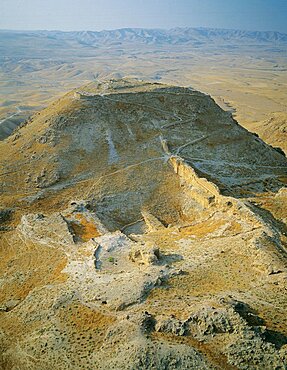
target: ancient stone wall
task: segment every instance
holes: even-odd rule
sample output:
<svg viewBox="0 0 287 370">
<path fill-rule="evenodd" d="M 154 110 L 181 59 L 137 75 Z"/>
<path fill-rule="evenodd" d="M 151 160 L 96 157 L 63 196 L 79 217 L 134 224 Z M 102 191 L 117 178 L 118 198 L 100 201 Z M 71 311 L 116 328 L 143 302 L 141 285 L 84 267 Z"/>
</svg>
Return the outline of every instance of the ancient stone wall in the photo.
<svg viewBox="0 0 287 370">
<path fill-rule="evenodd" d="M 182 158 L 174 156 L 170 158 L 170 162 L 173 166 L 174 170 L 184 181 L 184 182 L 190 186 L 191 194 L 193 198 L 205 208 L 211 204 L 219 200 L 221 197 L 218 187 L 214 184 L 210 182 L 205 178 L 201 178 L 196 174 L 195 170 L 186 163 Z"/>
</svg>

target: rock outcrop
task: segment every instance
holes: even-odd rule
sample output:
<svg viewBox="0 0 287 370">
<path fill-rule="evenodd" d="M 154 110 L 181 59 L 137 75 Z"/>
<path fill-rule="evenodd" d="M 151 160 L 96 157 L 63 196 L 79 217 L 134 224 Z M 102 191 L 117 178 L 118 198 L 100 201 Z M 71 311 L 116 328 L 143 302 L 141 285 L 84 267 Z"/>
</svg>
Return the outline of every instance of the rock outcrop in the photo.
<svg viewBox="0 0 287 370">
<path fill-rule="evenodd" d="M 0 365 L 3 369 L 160 369 L 286 369 L 287 239 L 286 189 L 287 165 L 286 157 L 244 129 L 228 114 L 219 108 L 210 97 L 190 89 L 124 79 L 90 84 L 68 94 L 35 116 L 12 137 L 0 143 L 0 160 L 5 178 L 1 188 L 0 235 L 1 240 L 0 341 L 1 350 Z"/>
</svg>

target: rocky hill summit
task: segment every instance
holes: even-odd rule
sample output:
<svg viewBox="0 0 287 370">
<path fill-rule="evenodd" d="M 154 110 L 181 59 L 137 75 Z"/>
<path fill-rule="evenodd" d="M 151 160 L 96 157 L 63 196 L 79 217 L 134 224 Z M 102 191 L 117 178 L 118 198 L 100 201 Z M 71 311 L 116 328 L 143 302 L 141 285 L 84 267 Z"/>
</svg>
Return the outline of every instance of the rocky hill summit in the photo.
<svg viewBox="0 0 287 370">
<path fill-rule="evenodd" d="M 1 251 L 0 331 L 1 365 L 3 369 L 180 369 L 285 369 L 287 360 L 287 327 L 286 323 L 287 295 L 286 245 L 287 161 L 285 156 L 242 127 L 210 97 L 192 89 L 128 79 L 91 83 L 67 94 L 47 108 L 35 115 L 11 136 L 0 143 L 1 185 L 0 235 Z"/>
</svg>

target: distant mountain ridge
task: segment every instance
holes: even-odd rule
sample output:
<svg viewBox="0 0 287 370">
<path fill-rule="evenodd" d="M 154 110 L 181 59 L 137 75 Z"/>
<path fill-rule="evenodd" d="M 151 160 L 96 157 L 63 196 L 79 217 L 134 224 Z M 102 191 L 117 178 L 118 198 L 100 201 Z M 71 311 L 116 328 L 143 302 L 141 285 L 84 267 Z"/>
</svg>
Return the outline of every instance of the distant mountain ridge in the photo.
<svg viewBox="0 0 287 370">
<path fill-rule="evenodd" d="M 229 42 L 244 43 L 249 42 L 254 43 L 282 43 L 287 44 L 287 34 L 275 31 L 252 31 L 206 28 L 173 28 L 168 30 L 162 29 L 124 28 L 123 29 L 96 31 L 72 31 L 68 32 L 62 31 L 14 31 L 4 30 L 0 31 L 0 37 L 6 36 L 11 37 L 14 35 L 27 37 L 32 36 L 42 37 L 59 40 L 75 40 L 82 44 L 91 45 L 137 42 L 154 45 L 154 44 L 161 45 L 170 44 L 174 45 L 187 44 L 199 44 L 212 41 L 223 42 Z"/>
</svg>

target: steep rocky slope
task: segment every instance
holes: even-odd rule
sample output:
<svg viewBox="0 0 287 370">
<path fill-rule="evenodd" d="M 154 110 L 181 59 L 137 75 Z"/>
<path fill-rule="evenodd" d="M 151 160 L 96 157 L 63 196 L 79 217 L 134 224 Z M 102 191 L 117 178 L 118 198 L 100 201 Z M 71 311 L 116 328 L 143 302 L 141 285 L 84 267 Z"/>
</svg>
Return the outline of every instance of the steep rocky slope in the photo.
<svg viewBox="0 0 287 370">
<path fill-rule="evenodd" d="M 12 136 L 0 143 L 1 178 L 1 265 L 0 320 L 1 366 L 5 369 L 223 369 L 285 369 L 287 357 L 287 328 L 285 319 L 287 306 L 286 265 L 286 197 L 287 162 L 284 155 L 241 127 L 230 114 L 218 107 L 210 97 L 191 89 L 124 79 L 93 83 L 71 92 L 35 116 Z"/>
</svg>

